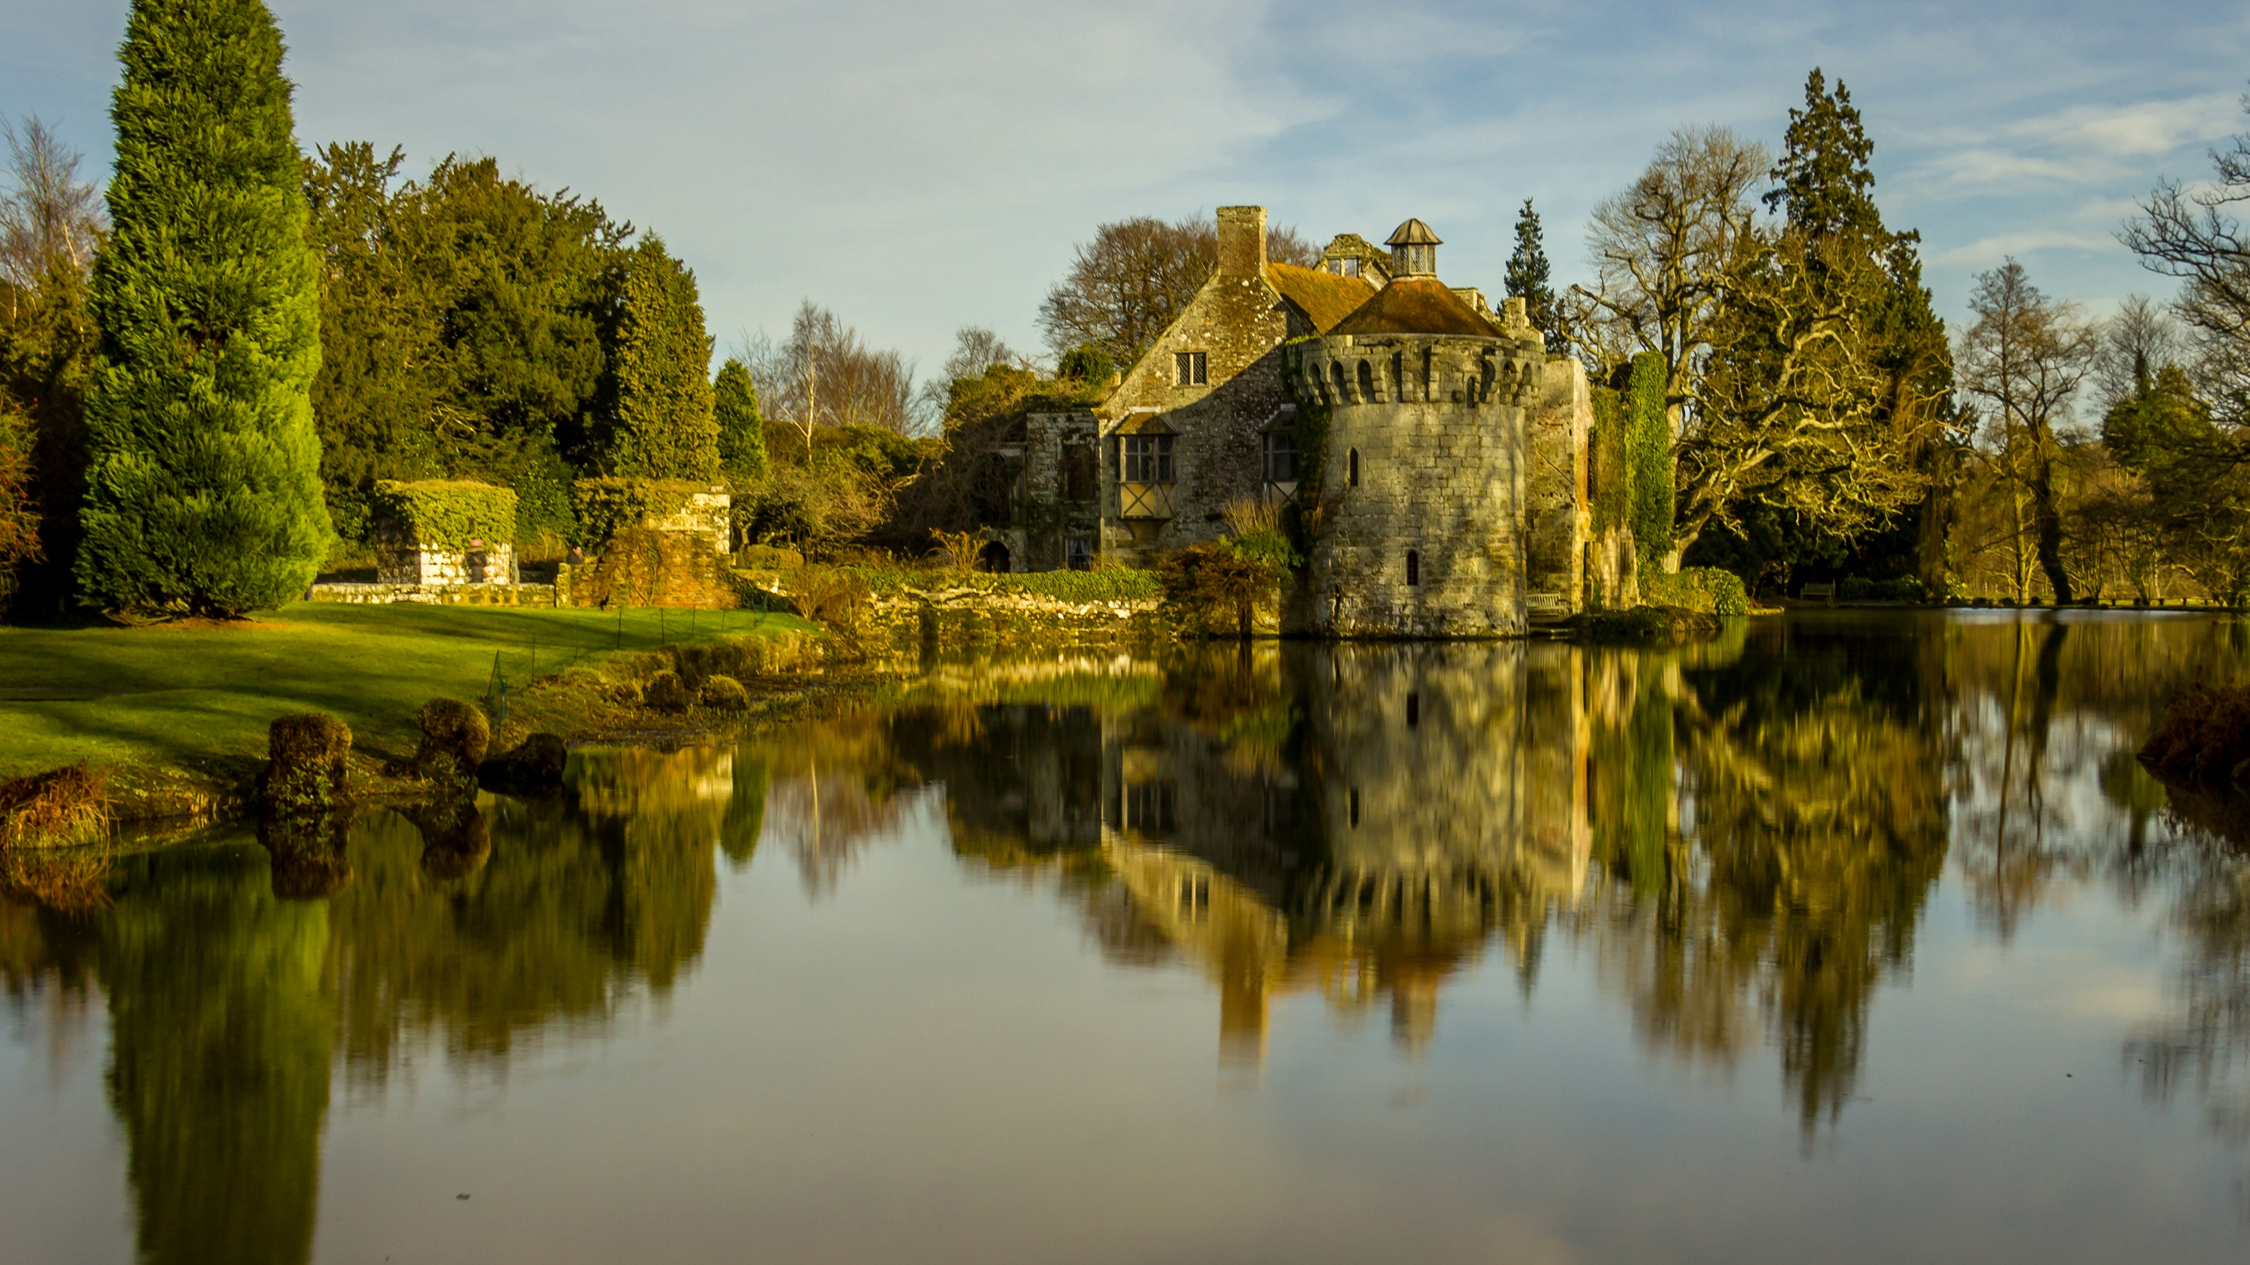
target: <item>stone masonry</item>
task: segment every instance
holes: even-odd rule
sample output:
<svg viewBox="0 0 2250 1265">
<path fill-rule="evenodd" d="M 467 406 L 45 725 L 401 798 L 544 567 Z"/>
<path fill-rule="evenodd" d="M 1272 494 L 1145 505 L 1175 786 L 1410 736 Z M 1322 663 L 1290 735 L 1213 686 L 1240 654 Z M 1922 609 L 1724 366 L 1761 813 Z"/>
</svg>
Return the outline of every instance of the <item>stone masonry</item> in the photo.
<svg viewBox="0 0 2250 1265">
<path fill-rule="evenodd" d="M 1148 565 L 1164 552 L 1221 535 L 1227 503 L 1265 494 L 1265 435 L 1286 427 L 1295 407 L 1281 376 L 1282 346 L 1290 339 L 1319 333 L 1376 292 L 1366 280 L 1271 263 L 1266 258 L 1266 213 L 1263 207 L 1221 207 L 1217 211 L 1219 244 L 1216 272 L 1183 312 L 1095 410 L 1101 429 L 1101 548 L 1129 564 Z M 1130 462 L 1135 447 L 1147 454 L 1141 462 Z"/>
</svg>

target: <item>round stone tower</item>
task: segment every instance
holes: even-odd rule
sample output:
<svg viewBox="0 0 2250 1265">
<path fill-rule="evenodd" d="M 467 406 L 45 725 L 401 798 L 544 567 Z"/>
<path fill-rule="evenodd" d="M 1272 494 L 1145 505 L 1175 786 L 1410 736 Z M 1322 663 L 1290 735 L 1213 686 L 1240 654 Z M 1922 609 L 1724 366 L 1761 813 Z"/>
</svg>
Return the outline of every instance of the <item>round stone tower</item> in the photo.
<svg viewBox="0 0 2250 1265">
<path fill-rule="evenodd" d="M 1526 489 L 1531 448 L 1526 406 L 1537 401 L 1547 359 L 1536 331 L 1504 327 L 1435 277 L 1436 235 L 1417 219 L 1392 234 L 1394 277 L 1373 298 L 1322 336 L 1293 343 L 1286 370 L 1301 406 L 1327 416 L 1317 489 L 1300 488 L 1312 536 L 1302 630 L 1316 636 L 1449 638 L 1521 635 L 1526 629 Z"/>
</svg>

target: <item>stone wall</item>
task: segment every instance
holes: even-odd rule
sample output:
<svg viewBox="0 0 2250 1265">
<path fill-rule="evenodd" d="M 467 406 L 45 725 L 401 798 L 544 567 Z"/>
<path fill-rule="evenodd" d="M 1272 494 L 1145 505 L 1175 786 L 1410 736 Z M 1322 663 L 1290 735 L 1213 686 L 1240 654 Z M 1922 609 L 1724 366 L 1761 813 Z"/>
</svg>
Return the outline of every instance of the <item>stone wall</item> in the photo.
<svg viewBox="0 0 2250 1265">
<path fill-rule="evenodd" d="M 1511 339 L 1427 335 L 1336 335 L 1297 344 L 1292 370 L 1300 389 L 1329 413 L 1314 537 L 1307 572 L 1306 633 L 1342 637 L 1462 637 L 1519 635 L 1527 628 L 1524 565 L 1528 407 L 1541 398 L 1546 359 Z"/>
<path fill-rule="evenodd" d="M 481 550 L 458 552 L 423 545 L 415 541 L 408 530 L 396 524 L 379 524 L 375 534 L 378 584 L 397 586 L 440 586 L 506 584 L 515 579 L 513 544 L 497 542 Z"/>
<path fill-rule="evenodd" d="M 549 607 L 568 604 L 567 599 L 559 596 L 557 586 L 542 584 L 393 584 L 380 582 L 372 583 L 327 583 L 310 586 L 307 601 L 358 604 L 414 603 L 448 605 L 488 605 Z"/>
<path fill-rule="evenodd" d="M 874 650 L 904 653 L 924 648 L 948 650 L 1007 644 L 1011 649 L 1075 646 L 1122 647 L 1152 645 L 1170 636 L 1155 600 L 1075 603 L 1033 594 L 1003 593 L 967 587 L 881 596 L 870 600 L 861 611 L 853 631 Z"/>
<path fill-rule="evenodd" d="M 712 533 L 702 530 L 656 530 L 640 528 L 618 533 L 586 567 L 573 568 L 565 587 L 569 602 L 576 605 L 729 609 L 740 603 L 727 554 L 717 551 Z"/>
<path fill-rule="evenodd" d="M 1546 359 L 1529 420 L 1530 463 L 1525 511 L 1528 534 L 1526 580 L 1528 614 L 1534 619 L 1566 617 L 1583 609 L 1590 520 L 1588 497 L 1588 444 L 1592 420 L 1591 399 L 1582 364 L 1572 357 L 1554 356 Z M 1517 298 L 1508 302 L 1511 316 L 1523 301 Z"/>
<path fill-rule="evenodd" d="M 1089 563 L 1102 546 L 1101 423 L 1091 411 L 1027 415 L 1022 443 L 1013 525 L 999 534 L 1008 551 L 1011 572 L 1046 571 L 1067 568 L 1071 563 L 1070 541 L 1081 541 Z M 1074 458 L 1087 462 L 1093 496 L 1075 501 L 1069 495 L 1069 465 Z"/>
<path fill-rule="evenodd" d="M 709 539 L 716 555 L 727 555 L 733 551 L 731 528 L 731 496 L 720 486 L 690 495 L 687 505 L 667 516 L 649 516 L 644 524 L 649 530 L 664 533 L 702 536 Z"/>
</svg>

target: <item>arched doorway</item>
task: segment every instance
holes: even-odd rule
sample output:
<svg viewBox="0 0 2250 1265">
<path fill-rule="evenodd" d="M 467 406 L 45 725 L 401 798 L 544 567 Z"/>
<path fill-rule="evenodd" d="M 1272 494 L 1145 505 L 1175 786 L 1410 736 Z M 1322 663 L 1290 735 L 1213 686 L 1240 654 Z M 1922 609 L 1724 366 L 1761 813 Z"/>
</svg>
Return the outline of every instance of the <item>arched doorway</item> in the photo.
<svg viewBox="0 0 2250 1265">
<path fill-rule="evenodd" d="M 986 544 L 978 555 L 978 566 L 980 570 L 993 573 L 1006 573 L 1012 571 L 1012 560 L 1010 552 L 1004 543 L 997 541 L 991 541 Z"/>
</svg>

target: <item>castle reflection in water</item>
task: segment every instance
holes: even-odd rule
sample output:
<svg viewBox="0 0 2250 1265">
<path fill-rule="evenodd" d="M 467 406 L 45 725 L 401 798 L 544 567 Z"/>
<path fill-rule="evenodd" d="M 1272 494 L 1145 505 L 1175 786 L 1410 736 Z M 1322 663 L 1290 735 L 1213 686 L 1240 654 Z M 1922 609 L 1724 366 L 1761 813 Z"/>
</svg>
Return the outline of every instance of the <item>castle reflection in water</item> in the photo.
<svg viewBox="0 0 2250 1265">
<path fill-rule="evenodd" d="M 1051 865 L 1085 875 L 1099 940 L 1125 961 L 1181 954 L 1198 962 L 1217 988 L 1222 1049 L 1230 1058 L 1259 1059 L 1274 996 L 1315 989 L 1340 1009 L 1357 1012 L 1387 996 L 1396 1039 L 1417 1050 L 1433 1035 L 1441 985 L 1496 940 L 1528 964 L 1552 915 L 1579 902 L 1590 862 L 1588 663 L 1578 648 L 1493 643 L 1405 647 L 1275 647 L 1222 651 L 1166 665 L 1152 706 L 1014 704 L 983 708 L 972 740 L 943 709 L 893 719 L 898 754 L 944 785 L 957 849 L 1001 866 Z"/>
</svg>

